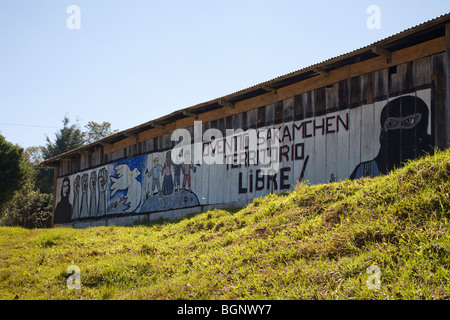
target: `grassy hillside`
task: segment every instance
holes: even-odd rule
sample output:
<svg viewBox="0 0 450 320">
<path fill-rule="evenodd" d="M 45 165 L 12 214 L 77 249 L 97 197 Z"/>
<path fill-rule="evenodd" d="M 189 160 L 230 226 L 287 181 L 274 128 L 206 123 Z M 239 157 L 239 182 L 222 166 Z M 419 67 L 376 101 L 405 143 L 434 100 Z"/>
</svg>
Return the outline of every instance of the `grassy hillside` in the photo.
<svg viewBox="0 0 450 320">
<path fill-rule="evenodd" d="M 195 215 L 179 221 L 127 227 L 112 226 L 80 230 L 68 229 L 27 230 L 19 228 L 0 228 L 0 299 L 317 299 L 448 299 L 450 295 L 450 221 L 450 150 L 409 164 L 392 174 L 372 179 L 363 179 L 315 186 L 299 185 L 293 193 L 272 195 L 257 200 L 242 210 L 215 210 Z M 68 290 L 66 269 L 75 264 L 81 269 L 81 290 Z M 374 279 L 366 270 L 371 266 L 378 266 L 381 283 L 378 289 L 370 289 L 365 281 Z"/>
</svg>

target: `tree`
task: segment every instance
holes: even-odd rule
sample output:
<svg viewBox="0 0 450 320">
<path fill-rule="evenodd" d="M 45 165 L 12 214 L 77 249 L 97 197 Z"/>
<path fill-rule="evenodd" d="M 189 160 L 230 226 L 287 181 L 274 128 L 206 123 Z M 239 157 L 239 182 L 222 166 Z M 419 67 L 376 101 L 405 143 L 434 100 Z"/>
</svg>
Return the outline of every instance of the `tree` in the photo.
<svg viewBox="0 0 450 320">
<path fill-rule="evenodd" d="M 12 198 L 15 191 L 19 190 L 25 184 L 26 178 L 32 170 L 25 160 L 24 151 L 22 148 L 9 142 L 0 134 L 0 206 Z"/>
<path fill-rule="evenodd" d="M 4 204 L 0 212 L 0 225 L 5 226 L 20 226 L 26 228 L 47 228 L 51 227 L 52 218 L 53 196 L 52 194 L 43 194 L 35 190 L 34 184 L 30 176 L 26 181 L 24 185 L 20 190 L 15 192 L 11 200 Z"/>
<path fill-rule="evenodd" d="M 28 147 L 25 153 L 29 162 L 33 164 L 35 175 L 35 187 L 43 193 L 53 193 L 53 181 L 54 173 L 52 168 L 37 166 L 43 159 L 47 159 L 69 151 L 101 139 L 118 131 L 119 130 L 112 130 L 110 122 L 97 123 L 91 120 L 85 127 L 87 131 L 82 131 L 77 123 L 73 124 L 70 124 L 70 119 L 66 116 L 63 117 L 63 127 L 55 135 L 55 139 L 53 143 L 47 135 L 47 145 L 38 147 Z"/>
<path fill-rule="evenodd" d="M 70 119 L 66 116 L 63 117 L 63 127 L 55 135 L 55 140 L 52 142 L 48 136 L 46 137 L 47 145 L 40 147 L 43 159 L 47 160 L 58 155 L 83 146 L 85 142 L 85 133 L 81 131 L 78 123 L 70 124 Z M 52 193 L 53 189 L 54 170 L 51 168 L 35 167 L 35 181 L 37 181 L 36 186 L 39 190 L 45 193 Z"/>
<path fill-rule="evenodd" d="M 44 160 L 43 157 L 42 151 L 40 146 L 30 146 L 32 147 L 27 147 L 24 152 L 25 158 L 25 160 L 34 166 L 36 166 L 38 165 Z"/>
<path fill-rule="evenodd" d="M 42 151 L 43 157 L 46 160 L 58 155 L 80 147 L 85 144 L 85 133 L 80 130 L 78 123 L 70 125 L 69 126 L 70 120 L 67 116 L 64 116 L 63 123 L 63 128 L 59 130 L 56 134 L 54 142 L 53 143 L 47 135 L 46 139 L 47 143 L 45 147 L 42 147 Z"/>
<path fill-rule="evenodd" d="M 105 121 L 101 125 L 91 120 L 86 127 L 87 131 L 83 132 L 77 123 L 70 125 L 70 120 L 66 115 L 63 119 L 63 127 L 56 133 L 53 143 L 47 135 L 47 146 L 37 146 L 29 147 L 25 150 L 8 142 L 0 134 L 0 225 L 13 226 L 17 225 L 29 228 L 51 227 L 51 223 L 53 203 L 53 168 L 38 166 L 42 161 L 77 148 L 100 139 L 101 139 L 118 131 L 111 129 L 111 124 Z"/>
<path fill-rule="evenodd" d="M 112 130 L 111 128 L 111 124 L 108 122 L 104 122 L 101 124 L 97 123 L 93 121 L 91 121 L 84 127 L 88 130 L 85 132 L 86 138 L 86 143 L 92 143 L 103 138 L 118 132 L 118 130 Z"/>
<path fill-rule="evenodd" d="M 51 194 L 53 191 L 53 169 L 48 167 L 40 166 L 38 165 L 43 161 L 42 146 L 32 146 L 25 149 L 25 160 L 31 165 L 33 169 L 32 178 L 36 191 L 46 194 Z"/>
<path fill-rule="evenodd" d="M 56 134 L 55 140 L 52 142 L 48 136 L 46 138 L 47 143 L 45 147 L 41 147 L 42 155 L 45 160 L 96 141 L 115 133 L 119 130 L 112 130 L 110 122 L 104 122 L 100 124 L 91 120 L 85 127 L 88 131 L 83 132 L 77 123 L 70 125 L 70 119 L 66 116 L 63 117 L 63 128 L 59 130 Z M 32 161 L 38 158 L 35 147 L 29 150 L 29 155 L 31 163 Z"/>
</svg>

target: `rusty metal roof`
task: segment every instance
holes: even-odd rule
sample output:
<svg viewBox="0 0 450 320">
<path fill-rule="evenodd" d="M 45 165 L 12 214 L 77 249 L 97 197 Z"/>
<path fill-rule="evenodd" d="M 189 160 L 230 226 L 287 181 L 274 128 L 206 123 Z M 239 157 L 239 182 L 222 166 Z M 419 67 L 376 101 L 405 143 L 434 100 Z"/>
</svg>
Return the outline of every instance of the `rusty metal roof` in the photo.
<svg viewBox="0 0 450 320">
<path fill-rule="evenodd" d="M 100 144 L 109 143 L 113 143 L 121 140 L 129 134 L 135 134 L 156 127 L 170 123 L 179 119 L 190 117 L 184 113 L 200 113 L 217 109 L 222 108 L 224 103 L 230 102 L 234 103 L 260 95 L 267 93 L 271 89 L 278 89 L 307 79 L 316 76 L 322 72 L 327 72 L 348 65 L 355 63 L 356 57 L 359 62 L 379 56 L 372 52 L 372 48 L 379 47 L 392 52 L 398 50 L 429 40 L 445 35 L 445 23 L 450 22 L 450 12 L 440 16 L 395 34 L 386 38 L 360 48 L 289 73 L 218 98 L 203 102 L 193 106 L 178 110 L 161 117 L 123 131 L 114 134 L 97 141 L 51 158 L 41 163 L 41 165 L 48 166 L 57 166 L 59 159 L 72 156 L 84 150 L 89 150 Z"/>
</svg>

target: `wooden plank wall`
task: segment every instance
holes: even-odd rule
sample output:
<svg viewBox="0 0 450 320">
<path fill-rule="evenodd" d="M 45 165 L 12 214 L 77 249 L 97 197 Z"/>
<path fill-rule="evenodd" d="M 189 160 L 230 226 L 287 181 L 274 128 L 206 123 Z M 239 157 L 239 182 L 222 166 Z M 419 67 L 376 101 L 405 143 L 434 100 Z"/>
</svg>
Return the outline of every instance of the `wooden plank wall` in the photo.
<svg viewBox="0 0 450 320">
<path fill-rule="evenodd" d="M 313 184 L 349 179 L 351 173 L 372 164 L 380 151 L 381 113 L 387 103 L 403 95 L 409 95 L 422 98 L 431 110 L 431 144 L 443 148 L 449 146 L 449 87 L 449 52 L 440 52 L 435 54 L 396 64 L 387 65 L 383 68 L 364 73 L 356 72 L 350 77 L 334 81 L 321 77 L 322 86 L 306 90 L 296 84 L 297 90 L 281 99 L 273 93 L 258 98 L 259 103 L 269 101 L 261 105 L 253 101 L 254 105 L 247 101 L 228 112 L 216 111 L 201 118 L 203 135 L 208 129 L 218 129 L 225 138 L 227 129 L 242 130 L 265 128 L 280 129 L 280 136 L 289 138 L 280 145 L 289 147 L 289 152 L 282 156 L 281 148 L 276 157 L 280 161 L 276 176 L 259 177 L 258 166 L 244 166 L 236 167 L 217 164 L 194 163 L 196 172 L 192 174 L 192 190 L 201 205 L 232 204 L 243 204 L 272 192 L 281 192 L 293 189 L 299 180 L 308 181 Z M 103 166 L 113 175 L 113 163 L 143 155 L 165 159 L 165 151 L 171 150 L 175 144 L 171 139 L 171 133 L 178 127 L 186 128 L 193 138 L 193 118 L 188 118 L 176 123 L 167 125 L 165 129 L 154 129 L 140 133 L 135 137 L 128 137 L 110 146 L 97 146 L 90 152 L 81 152 L 72 159 L 61 159 L 55 184 L 55 204 L 60 198 L 56 182 L 61 186 L 62 176 L 69 176 L 72 184 L 76 175 L 97 171 Z M 153 164 L 148 160 L 146 165 L 139 167 L 141 175 Z M 133 214 L 146 214 L 138 209 Z M 142 203 L 147 199 L 143 196 Z"/>
<path fill-rule="evenodd" d="M 218 128 L 225 134 L 226 128 L 258 128 L 325 115 L 327 113 L 336 111 L 349 110 L 349 121 L 352 127 L 365 118 L 373 116 L 374 109 L 370 105 L 397 95 L 410 92 L 426 86 L 432 86 L 433 117 L 435 121 L 433 135 L 436 145 L 441 147 L 449 146 L 450 126 L 445 126 L 449 118 L 448 97 L 448 51 L 430 56 L 427 50 L 442 51 L 442 39 L 439 38 L 423 45 L 417 50 L 408 48 L 399 53 L 394 53 L 393 62 L 389 67 L 364 73 L 363 62 L 350 66 L 349 72 L 342 70 L 337 71 L 341 77 L 347 74 L 353 76 L 334 82 L 332 74 L 326 78 L 322 77 L 319 83 L 316 78 L 293 85 L 286 89 L 289 93 L 277 94 L 269 93 L 263 97 L 258 97 L 242 102 L 242 106 L 231 112 L 245 111 L 230 115 L 222 110 L 223 118 L 203 122 L 204 130 L 210 127 Z M 170 140 L 171 132 L 176 128 L 193 122 L 192 117 L 169 125 L 164 129 L 154 129 L 150 132 L 139 133 L 138 138 L 126 138 L 112 146 L 99 146 L 90 154 L 80 154 L 73 160 L 62 160 L 57 175 L 60 177 L 134 156 L 167 150 L 173 147 L 175 143 Z M 358 152 L 357 137 L 344 142 L 345 138 L 340 135 L 331 137 L 326 141 L 322 141 L 320 136 L 307 146 L 307 152 L 318 155 L 329 154 L 335 157 L 319 160 L 330 167 L 350 149 L 354 150 L 349 157 L 357 157 Z M 246 110 L 246 105 L 255 105 L 255 100 L 261 101 L 279 98 L 285 95 L 290 95 L 290 97 Z M 366 64 L 366 69 L 379 68 L 384 62 L 381 56 Z M 395 65 L 395 61 L 409 60 L 403 56 L 408 54 L 412 56 L 425 55 L 425 57 Z M 355 106 L 368 105 L 361 115 L 351 111 Z M 375 146 L 359 145 L 364 151 Z M 211 112 L 203 118 L 213 118 Z M 362 130 L 370 131 L 370 124 Z M 336 147 L 346 143 L 347 148 Z M 322 174 L 319 167 L 313 171 Z M 308 87 L 321 86 L 309 91 Z M 187 127 L 192 133 L 192 125 Z M 213 113 L 217 117 L 218 111 Z M 300 93 L 294 94 L 295 90 Z"/>
</svg>

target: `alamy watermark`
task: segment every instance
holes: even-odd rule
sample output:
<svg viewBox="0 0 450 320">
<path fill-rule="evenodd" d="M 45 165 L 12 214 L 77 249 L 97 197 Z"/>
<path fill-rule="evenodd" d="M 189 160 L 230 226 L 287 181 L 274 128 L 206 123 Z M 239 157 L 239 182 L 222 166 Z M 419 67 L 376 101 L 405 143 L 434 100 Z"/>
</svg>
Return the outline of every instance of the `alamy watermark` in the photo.
<svg viewBox="0 0 450 320">
<path fill-rule="evenodd" d="M 371 15 L 366 19 L 366 25 L 368 29 L 381 29 L 381 10 L 379 6 L 375 5 L 371 5 L 367 8 L 366 13 Z"/>
<path fill-rule="evenodd" d="M 68 290 L 81 289 L 81 270 L 78 266 L 74 265 L 72 265 L 67 268 L 66 272 L 69 276 L 66 282 Z"/>
<path fill-rule="evenodd" d="M 372 265 L 367 268 L 366 272 L 370 275 L 366 281 L 366 284 L 368 288 L 372 290 L 376 289 L 380 289 L 381 285 L 381 269 L 376 265 Z"/>
<path fill-rule="evenodd" d="M 66 12 L 66 13 L 71 15 L 66 19 L 66 27 L 70 30 L 77 30 L 81 29 L 81 11 L 79 6 L 77 5 L 71 5 L 67 7 Z"/>
<path fill-rule="evenodd" d="M 176 164 L 191 164 L 192 157 L 195 165 L 199 165 L 203 163 L 210 165 L 215 164 L 238 165 L 261 165 L 261 175 L 274 175 L 279 169 L 279 162 L 278 160 L 282 138 L 278 128 L 273 128 L 249 129 L 244 131 L 243 129 L 226 129 L 225 138 L 219 129 L 211 128 L 203 132 L 202 121 L 194 121 L 193 138 L 190 131 L 186 129 L 178 129 L 174 130 L 171 136 L 171 140 L 177 143 L 171 151 L 171 155 L 172 161 Z"/>
</svg>

